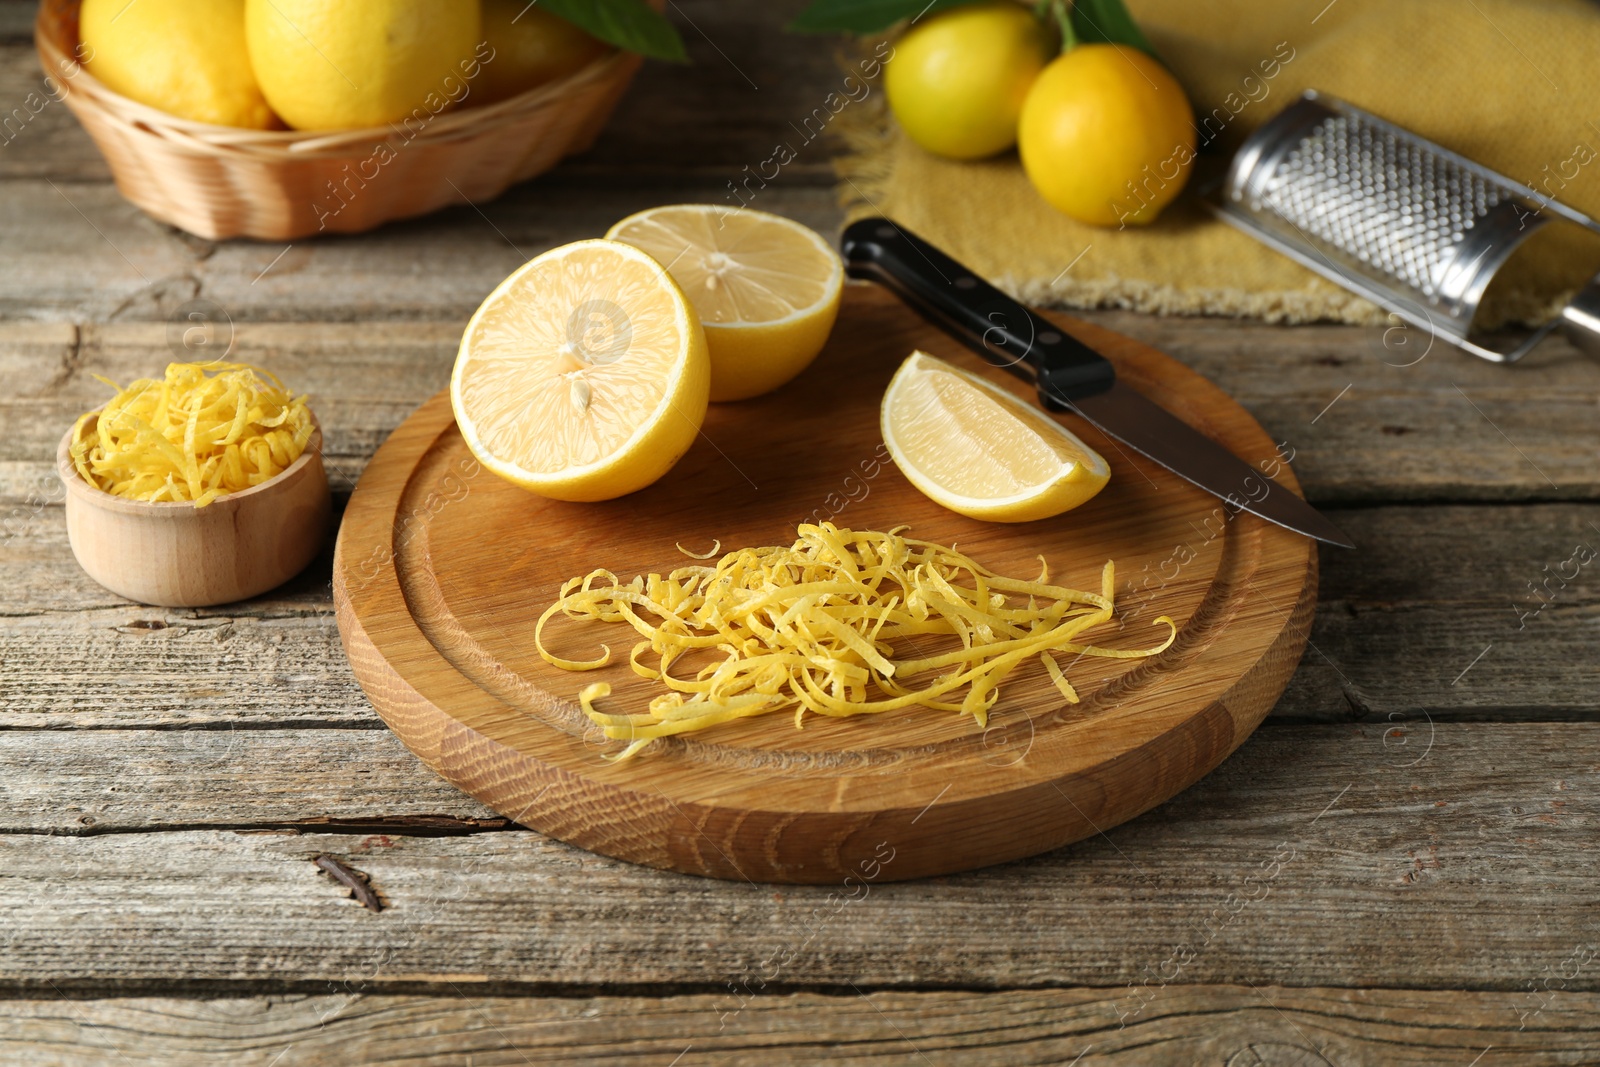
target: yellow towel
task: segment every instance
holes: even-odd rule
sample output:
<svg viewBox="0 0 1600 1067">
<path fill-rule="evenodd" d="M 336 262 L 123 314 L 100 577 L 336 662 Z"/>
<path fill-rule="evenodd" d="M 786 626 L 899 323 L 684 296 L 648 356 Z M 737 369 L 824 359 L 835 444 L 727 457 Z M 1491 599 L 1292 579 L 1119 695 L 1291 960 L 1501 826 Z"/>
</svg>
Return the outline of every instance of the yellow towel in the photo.
<svg viewBox="0 0 1600 1067">
<path fill-rule="evenodd" d="M 1197 117 L 1228 154 L 1252 131 L 1309 87 L 1342 98 L 1595 216 L 1600 209 L 1600 8 L 1583 0 L 1230 0 L 1127 0 L 1133 15 L 1188 92 Z M 847 133 L 852 149 L 839 160 L 840 194 L 854 216 L 878 212 L 895 218 L 1024 300 L 1040 305 L 1117 306 L 1158 313 L 1239 315 L 1278 321 L 1382 322 L 1379 310 L 1210 216 L 1189 190 L 1150 227 L 1116 231 L 1079 224 L 1052 210 L 1028 184 L 1014 152 L 976 164 L 934 158 L 897 133 L 881 108 L 874 114 L 864 107 Z M 1579 243 L 1556 239 L 1501 271 L 1528 280 L 1494 292 L 1482 315 L 1493 321 L 1538 321 L 1594 266 Z"/>
</svg>

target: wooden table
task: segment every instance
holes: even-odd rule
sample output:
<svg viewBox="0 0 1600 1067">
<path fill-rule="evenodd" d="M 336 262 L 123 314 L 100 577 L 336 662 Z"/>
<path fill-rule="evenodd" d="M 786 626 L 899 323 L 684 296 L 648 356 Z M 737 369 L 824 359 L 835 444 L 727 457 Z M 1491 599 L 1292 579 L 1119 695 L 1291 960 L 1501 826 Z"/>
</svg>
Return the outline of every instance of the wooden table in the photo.
<svg viewBox="0 0 1600 1067">
<path fill-rule="evenodd" d="M 650 66 L 595 151 L 498 201 L 351 238 L 269 245 L 198 240 L 155 223 L 119 199 L 95 150 L 59 103 L 5 129 L 0 162 L 0 915 L 0 1063 L 92 1064 L 530 1063 L 763 1064 L 788 1062 L 1358 1064 L 1578 1063 L 1600 1057 L 1600 722 L 1600 567 L 1565 562 L 1600 547 L 1599 366 L 1558 341 L 1513 371 L 1440 348 L 1409 367 L 1424 339 L 1382 330 L 1090 315 L 1165 350 L 1221 383 L 1291 448 L 1307 493 L 1360 543 L 1360 552 L 1326 551 L 1313 643 L 1282 701 L 1256 736 L 1203 783 L 1144 817 L 1061 852 L 973 874 L 852 891 L 699 881 L 593 856 L 512 825 L 427 772 L 378 721 L 348 671 L 333 622 L 327 553 L 287 588 L 224 610 L 172 611 L 129 604 L 87 580 L 68 551 L 51 453 L 70 419 L 105 395 L 94 374 L 125 380 L 164 365 L 179 308 L 209 299 L 232 319 L 237 357 L 269 364 L 318 397 L 339 504 L 386 433 L 446 381 L 463 321 L 494 284 L 525 258 L 653 203 L 713 200 L 833 86 L 832 44 L 777 32 L 794 7 L 680 0 L 694 67 Z M 787 167 L 757 203 L 831 232 L 840 222 L 826 150 L 816 145 Z M 25 2 L 0 5 L 0 111 L 39 86 Z M 312 862 L 325 853 L 367 873 L 389 907 L 367 911 Z"/>
</svg>

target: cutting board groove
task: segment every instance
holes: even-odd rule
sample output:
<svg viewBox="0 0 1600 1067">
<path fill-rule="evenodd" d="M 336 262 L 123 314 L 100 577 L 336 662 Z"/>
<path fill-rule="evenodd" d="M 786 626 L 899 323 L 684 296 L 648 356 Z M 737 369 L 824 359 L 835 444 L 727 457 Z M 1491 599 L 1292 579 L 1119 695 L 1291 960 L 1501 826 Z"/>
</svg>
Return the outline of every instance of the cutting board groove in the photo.
<svg viewBox="0 0 1600 1067">
<path fill-rule="evenodd" d="M 990 368 L 877 289 L 851 286 L 830 346 L 801 378 L 764 399 L 713 406 L 700 441 L 661 483 L 618 501 L 583 505 L 544 500 L 497 480 L 474 461 L 455 430 L 446 393 L 431 399 L 395 431 L 373 459 L 351 499 L 338 539 L 333 581 L 341 636 L 357 677 L 379 714 L 413 751 L 448 780 L 521 824 L 612 857 L 707 876 L 781 882 L 889 881 L 945 873 L 1031 855 L 1101 832 L 1164 801 L 1216 766 L 1256 727 L 1282 692 L 1304 648 L 1315 603 L 1317 560 L 1314 544 L 1214 499 L 1068 416 L 1067 423 L 1109 459 L 1113 481 L 1099 497 L 1063 517 L 1021 525 L 986 524 L 951 514 L 921 496 L 884 456 L 877 417 L 880 394 L 902 357 L 920 347 L 1024 393 L 1023 385 Z M 1055 582 L 1095 590 L 1106 559 L 1118 565 L 1118 618 L 1092 635 L 1099 644 L 1142 648 L 1165 635 L 1155 617 L 1172 616 L 1179 639 L 1163 654 L 1143 661 L 1079 660 L 1067 669 L 1083 700 L 1068 706 L 1035 662 L 1008 678 L 986 730 L 967 717 L 918 709 L 855 720 L 808 719 L 802 731 L 782 712 L 659 743 L 625 764 L 603 758 L 617 750 L 577 710 L 576 691 L 596 679 L 613 683 L 612 710 L 641 705 L 657 690 L 626 668 L 631 629 L 563 621 L 546 632 L 557 653 L 582 658 L 611 643 L 617 663 L 582 675 L 546 665 L 532 647 L 533 624 L 566 578 L 606 566 L 624 578 L 692 563 L 676 550 L 790 543 L 797 523 L 824 519 L 865 529 L 909 524 L 915 537 L 953 544 L 1002 574 L 1033 578 L 1044 555 Z M 1259 424 L 1209 382 L 1140 342 L 1057 315 L 1058 324 L 1111 357 L 1126 380 L 1297 493 L 1294 477 Z"/>
</svg>

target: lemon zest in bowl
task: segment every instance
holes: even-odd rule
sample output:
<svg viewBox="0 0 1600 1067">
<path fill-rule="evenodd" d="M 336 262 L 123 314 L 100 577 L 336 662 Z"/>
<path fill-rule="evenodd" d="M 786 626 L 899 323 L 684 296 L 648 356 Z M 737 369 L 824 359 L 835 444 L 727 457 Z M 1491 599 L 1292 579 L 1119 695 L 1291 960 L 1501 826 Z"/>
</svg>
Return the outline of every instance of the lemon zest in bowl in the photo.
<svg viewBox="0 0 1600 1067">
<path fill-rule="evenodd" d="M 1039 658 L 1054 685 L 1070 704 L 1080 699 L 1052 653 L 1127 659 L 1153 656 L 1176 640 L 1176 625 L 1166 615 L 1154 621 L 1170 628 L 1164 642 L 1141 650 L 1112 649 L 1077 641 L 1078 635 L 1113 618 L 1114 565 L 1104 564 L 1099 594 L 1048 584 L 1045 565 L 1037 582 L 1006 578 L 951 547 L 900 536 L 903 526 L 885 532 L 848 530 L 826 523 L 799 525 L 793 546 L 740 549 L 724 555 L 714 566 L 690 566 L 622 581 L 604 568 L 568 580 L 535 626 L 536 651 L 550 664 L 569 671 L 595 670 L 613 661 L 609 645 L 593 660 L 573 660 L 552 654 L 544 645 L 544 627 L 557 613 L 578 620 L 628 624 L 642 637 L 627 657 L 633 673 L 666 686 L 642 714 L 610 714 L 594 706 L 612 692 L 608 683 L 591 683 L 578 694 L 583 713 L 611 739 L 629 742 L 616 759 L 630 758 L 656 739 L 793 707 L 798 728 L 807 712 L 838 718 L 918 707 L 963 713 L 985 726 L 1003 680 L 1023 662 Z M 674 673 L 678 659 L 702 652 L 721 657 L 690 674 Z M 960 647 L 930 655 L 916 646 L 919 638 L 954 636 Z M 932 678 L 912 684 L 907 679 L 929 672 Z"/>
<path fill-rule="evenodd" d="M 303 452 L 315 429 L 305 396 L 293 396 L 276 376 L 247 364 L 215 362 L 191 363 L 169 363 L 162 379 L 138 379 L 125 388 L 96 375 L 117 393 L 101 410 L 84 414 L 74 426 L 68 453 L 83 480 L 113 495 L 152 502 L 189 501 L 201 508 L 221 496 L 258 485 L 286 470 Z"/>
</svg>

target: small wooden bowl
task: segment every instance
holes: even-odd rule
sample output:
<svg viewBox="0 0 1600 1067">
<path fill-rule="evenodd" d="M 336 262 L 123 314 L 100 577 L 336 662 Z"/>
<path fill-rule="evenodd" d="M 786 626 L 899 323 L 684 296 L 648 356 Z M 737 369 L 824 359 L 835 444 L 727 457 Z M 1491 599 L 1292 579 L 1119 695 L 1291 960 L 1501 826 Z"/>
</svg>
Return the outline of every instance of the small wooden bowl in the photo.
<svg viewBox="0 0 1600 1067">
<path fill-rule="evenodd" d="M 70 458 L 71 429 L 58 445 L 58 474 L 66 489 L 66 517 L 70 544 L 80 565 L 94 580 L 114 593 L 145 604 L 179 607 L 207 606 L 246 599 L 278 586 L 303 570 L 322 548 L 330 516 L 330 492 L 321 455 L 322 437 L 318 426 L 301 455 L 286 470 L 260 485 L 221 497 L 201 509 L 188 502 L 145 502 L 114 496 L 85 481 Z"/>
</svg>

